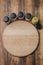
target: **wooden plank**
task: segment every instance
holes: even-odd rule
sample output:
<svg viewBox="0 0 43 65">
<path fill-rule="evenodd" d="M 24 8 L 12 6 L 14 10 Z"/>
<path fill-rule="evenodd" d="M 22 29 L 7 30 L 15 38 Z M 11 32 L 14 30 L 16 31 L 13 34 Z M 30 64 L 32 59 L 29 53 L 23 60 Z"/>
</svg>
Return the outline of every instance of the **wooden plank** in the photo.
<svg viewBox="0 0 43 65">
<path fill-rule="evenodd" d="M 38 64 L 43 65 L 43 61 L 42 63 L 43 59 L 43 29 L 41 29 L 40 31 L 39 29 L 40 39 L 40 43 L 38 48 L 36 52 L 35 53 L 36 58 L 35 56 L 36 59 L 36 65 L 40 65 Z"/>
<path fill-rule="evenodd" d="M 42 29 L 38 32 L 40 32 L 40 51 L 39 58 L 42 59 L 43 59 L 43 29 Z"/>
<path fill-rule="evenodd" d="M 1 19 L 0 24 L 1 28 L 0 33 L 1 37 L 0 35 L 0 65 L 7 65 L 4 63 L 8 60 L 6 60 L 7 58 L 7 54 L 3 54 L 7 52 L 5 51 L 4 51 L 2 38 L 2 33 L 4 29 L 7 25 L 5 22 L 3 22 L 4 15 L 5 16 L 9 14 L 9 7 L 7 10 L 8 5 L 7 7 L 7 0 L 2 0 L 4 1 L 0 0 L 0 13 L 1 11 L 0 16 L 0 21 Z M 6 58 L 5 59 L 5 57 L 6 57 Z"/>
<path fill-rule="evenodd" d="M 40 22 L 43 27 L 43 8 L 39 7 L 39 9 L 40 21 Z"/>
<path fill-rule="evenodd" d="M 17 14 L 18 14 L 19 8 L 19 0 L 11 0 L 11 10 L 12 14 L 13 12 Z"/>
<path fill-rule="evenodd" d="M 2 27 L 3 29 L 5 24 L 3 23 L 4 11 L 4 4 L 5 4 L 4 0 L 3 1 L 2 3 L 2 0 L 0 0 L 0 65 L 4 65 L 4 61 L 3 50 L 2 39 L 1 32 L 2 34 Z"/>
<path fill-rule="evenodd" d="M 27 13 L 31 13 L 32 15 L 32 0 L 25 0 L 25 7 L 24 5 L 25 9 L 25 15 Z"/>
</svg>

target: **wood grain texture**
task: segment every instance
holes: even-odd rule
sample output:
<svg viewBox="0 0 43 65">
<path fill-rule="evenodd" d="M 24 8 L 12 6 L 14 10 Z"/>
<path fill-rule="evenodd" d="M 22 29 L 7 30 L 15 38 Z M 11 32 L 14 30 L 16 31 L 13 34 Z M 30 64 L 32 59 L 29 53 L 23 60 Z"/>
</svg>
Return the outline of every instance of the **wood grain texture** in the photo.
<svg viewBox="0 0 43 65">
<path fill-rule="evenodd" d="M 43 1 L 43 0 L 40 0 L 36 1 L 38 0 L 33 0 L 33 12 L 34 16 L 37 16 L 40 20 L 40 22 L 43 28 L 43 14 L 42 16 L 43 12 L 43 3 L 42 5 Z M 41 51 L 43 48 L 42 49 L 43 46 L 41 48 L 42 43 L 43 44 L 42 39 L 43 41 L 43 30 L 42 32 L 43 29 L 39 31 L 40 39 L 40 44 L 36 52 L 35 52 L 36 64 L 37 65 L 43 65 L 43 62 L 42 63 L 40 62 L 41 60 L 40 58 L 42 56 L 42 57 L 43 58 L 43 55 L 43 54 L 40 54 L 43 52 Z M 43 59 L 42 59 L 42 61 L 43 61 Z M 40 57 L 39 57 L 39 56 L 40 56 Z"/>
<path fill-rule="evenodd" d="M 7 62 L 6 61 L 5 65 L 9 64 L 7 65 L 34 65 L 35 63 L 35 55 L 33 54 L 30 55 L 25 57 L 18 57 L 12 56 L 12 55 L 8 53 L 7 58 L 7 60 L 5 56 L 5 58 Z M 6 56 L 6 53 L 5 54 Z"/>
<path fill-rule="evenodd" d="M 25 15 L 27 13 L 31 13 L 32 15 L 32 4 L 33 4 L 32 0 L 25 0 Z"/>
<path fill-rule="evenodd" d="M 7 54 L 4 55 L 4 52 L 7 53 L 4 51 L 2 38 L 2 33 L 4 29 L 7 25 L 4 21 L 3 23 L 3 20 L 4 16 L 8 15 L 8 11 L 6 7 L 7 7 L 6 1 L 8 0 L 2 0 L 4 1 L 0 0 L 0 27 L 1 25 L 0 29 L 1 27 L 0 32 L 0 65 L 4 65 L 4 64 L 7 58 Z M 6 58 L 6 59 L 4 58 L 5 56 Z M 5 63 L 5 65 L 6 65 L 6 64 Z"/>
<path fill-rule="evenodd" d="M 2 20 L 4 16 L 5 12 L 4 14 L 4 6 L 5 2 L 3 1 L 2 3 L 2 0 L 0 0 L 0 65 L 4 65 L 4 61 L 3 50 L 2 40 L 2 36 L 1 36 L 3 28 L 4 28 L 4 24 L 6 26 L 4 22 L 3 24 L 3 20 Z M 3 6 L 2 7 L 2 5 L 3 5 Z M 3 25 L 3 26 L 2 27 L 2 25 Z"/>
<path fill-rule="evenodd" d="M 16 21 L 12 23 L 6 27 L 3 33 L 3 37 L 2 35 L 3 40 L 3 44 L 6 50 L 10 53 L 15 56 L 20 56 L 20 57 L 29 55 L 30 54 L 35 51 L 38 45 L 39 40 L 39 36 L 37 31 L 35 27 L 31 24 L 29 22 L 23 21 Z"/>
<path fill-rule="evenodd" d="M 25 65 L 24 59 L 25 60 L 25 58 L 17 58 L 17 57 L 12 56 L 12 55 L 9 54 L 4 50 L 3 54 L 4 53 L 4 61 L 6 61 L 4 62 L 4 65 L 10 65 L 11 64 L 12 65 L 13 64 L 13 65 L 16 64 L 16 65 L 19 65 L 19 64 L 21 65 L 24 64 Z M 10 5 L 8 3 L 10 3 L 10 1 L 6 0 L 4 1 L 4 4 L 5 6 L 2 7 L 5 7 L 3 13 L 4 13 L 3 17 L 6 15 L 8 15 L 8 17 L 10 12 L 12 12 L 13 10 L 12 11 L 10 11 L 11 9 L 9 9 L 10 8 Z M 28 61 L 30 65 L 34 64 L 34 58 L 33 57 L 34 55 L 31 55 L 32 56 L 26 57 L 28 59 L 26 60 L 26 65 L 28 65 Z M 2 20 L 1 26 L 2 28 L 1 28 L 1 32 L 3 32 L 4 28 L 7 26 L 6 23 L 3 22 L 3 20 Z M 14 11 L 17 11 L 17 10 L 14 10 Z M 29 59 L 32 59 L 29 61 Z M 21 60 L 19 61 L 19 59 Z M 18 63 L 18 61 L 20 62 Z M 13 4 L 13 3 L 11 2 Z M 9 7 L 8 6 L 9 6 Z M 7 8 L 6 8 L 7 7 Z M 5 13 L 4 12 L 5 12 Z M 3 19 L 3 18 L 2 19 Z M 4 24 L 3 23 L 4 23 Z M 3 26 L 3 27 L 2 27 Z M 16 59 L 17 58 L 17 59 Z M 3 63 L 2 64 L 3 64 Z"/>
<path fill-rule="evenodd" d="M 14 11 L 17 15 L 18 14 L 19 8 L 19 0 L 10 0 L 11 2 L 11 10 L 12 14 Z"/>
<path fill-rule="evenodd" d="M 10 60 L 11 60 L 11 62 L 10 65 L 12 65 L 13 64 L 14 65 L 14 56 L 11 57 L 11 55 L 9 54 L 7 55 L 7 52 L 6 51 L 3 51 L 2 39 L 1 39 L 1 35 L 4 29 L 7 26 L 7 24 L 3 22 L 3 17 L 7 14 L 7 15 L 10 15 L 8 13 L 10 13 L 10 12 L 15 12 L 15 11 L 18 10 L 18 6 L 17 6 L 17 9 L 14 7 L 14 5 L 17 5 L 13 3 L 16 1 L 16 0 L 9 0 L 9 2 L 8 2 L 8 0 L 0 0 L 0 65 L 6 65 L 6 63 L 4 64 L 4 60 L 6 60 L 7 63 L 7 56 L 11 58 L 9 58 L 9 62 L 10 62 Z M 26 9 L 27 12 L 31 12 L 34 15 L 38 16 L 40 18 L 40 21 L 43 26 L 43 0 L 32 0 L 32 1 L 31 0 L 26 0 L 26 2 L 25 2 L 27 5 L 25 5 L 25 7 L 24 7 Z M 43 45 L 43 42 L 40 42 L 41 45 L 39 45 L 38 49 L 37 49 L 37 51 L 35 52 L 35 57 L 36 57 L 36 65 L 43 65 L 43 53 L 41 52 L 41 49 L 43 51 L 42 49 L 43 49 L 43 46 L 42 45 Z M 37 10 L 36 8 L 38 8 L 38 13 L 37 14 L 35 13 Z M 37 6 L 36 5 L 34 6 L 34 1 L 35 3 L 38 4 Z M 7 7 L 8 3 L 10 3 L 11 2 L 11 4 Z M 42 33 L 40 32 L 40 35 L 43 35 L 43 30 Z M 5 56 L 3 60 L 3 53 L 4 53 L 4 55 Z M 39 60 L 39 55 L 41 55 Z M 42 37 L 41 39 L 43 40 L 43 36 Z M 17 4 L 19 4 L 18 0 L 17 0 L 18 3 Z M 36 3 L 36 1 L 39 1 Z M 8 8 L 8 9 L 5 9 Z M 18 11 L 17 11 L 18 14 Z M 27 3 L 27 2 L 29 2 Z M 31 5 L 31 4 L 33 4 Z M 33 57 L 33 56 L 31 58 Z M 31 1 L 31 2 L 30 1 Z M 30 4 L 30 5 L 29 5 Z M 26 7 L 27 6 L 27 7 Z M 35 6 L 36 6 L 36 7 Z M 38 7 L 37 7 L 38 6 Z M 35 9 L 34 9 L 35 8 Z M 16 10 L 15 9 L 16 9 Z M 12 60 L 11 59 L 12 59 Z M 34 59 L 33 59 L 34 60 Z M 27 60 L 28 61 L 28 60 Z M 27 65 L 28 65 L 28 64 Z"/>
<path fill-rule="evenodd" d="M 43 27 L 43 14 L 42 16 L 43 12 L 43 0 L 40 0 L 36 1 L 38 0 L 33 0 L 33 15 L 38 17 L 40 19 L 40 23 L 41 23 Z M 41 61 L 40 57 L 39 59 L 39 55 L 41 57 L 42 56 L 43 59 L 43 53 L 42 55 L 41 52 L 41 51 L 43 48 L 42 49 L 43 46 L 41 48 L 42 43 L 43 44 L 42 39 L 43 41 L 43 30 L 41 34 L 41 29 L 39 33 L 40 35 L 40 39 L 41 41 L 39 46 L 36 52 L 35 53 L 36 65 L 43 65 L 43 62 L 41 64 L 40 60 Z M 43 60 L 42 58 L 42 62 Z M 41 37 L 41 35 L 42 35 L 42 36 Z"/>
</svg>

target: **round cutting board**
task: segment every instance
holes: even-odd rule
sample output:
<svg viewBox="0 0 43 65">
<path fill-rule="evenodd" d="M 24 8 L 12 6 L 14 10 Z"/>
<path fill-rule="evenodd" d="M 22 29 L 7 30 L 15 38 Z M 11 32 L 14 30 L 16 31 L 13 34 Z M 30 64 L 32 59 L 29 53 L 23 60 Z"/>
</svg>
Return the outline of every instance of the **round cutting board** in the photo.
<svg viewBox="0 0 43 65">
<path fill-rule="evenodd" d="M 39 39 L 37 30 L 36 29 L 31 23 L 24 21 L 16 21 L 8 25 L 5 29 L 3 33 L 3 38 L 2 36 L 3 40 L 3 44 L 5 49 L 10 53 L 15 56 L 25 56 L 31 54 L 34 50 L 35 52 L 36 47 L 37 49 Z"/>
</svg>

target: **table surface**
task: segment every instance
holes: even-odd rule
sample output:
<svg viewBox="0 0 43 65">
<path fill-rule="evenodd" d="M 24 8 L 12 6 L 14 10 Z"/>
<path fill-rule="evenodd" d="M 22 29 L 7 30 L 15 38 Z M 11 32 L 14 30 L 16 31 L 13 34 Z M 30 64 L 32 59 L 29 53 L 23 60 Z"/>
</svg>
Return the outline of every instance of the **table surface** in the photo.
<svg viewBox="0 0 43 65">
<path fill-rule="evenodd" d="M 15 56 L 25 56 L 30 54 L 34 51 L 35 51 L 38 45 L 39 38 L 38 33 L 35 27 L 30 23 L 25 21 L 19 21 L 21 20 L 17 21 L 16 21 L 12 23 L 6 27 L 3 33 L 3 44 L 5 49 L 10 53 Z"/>
</svg>

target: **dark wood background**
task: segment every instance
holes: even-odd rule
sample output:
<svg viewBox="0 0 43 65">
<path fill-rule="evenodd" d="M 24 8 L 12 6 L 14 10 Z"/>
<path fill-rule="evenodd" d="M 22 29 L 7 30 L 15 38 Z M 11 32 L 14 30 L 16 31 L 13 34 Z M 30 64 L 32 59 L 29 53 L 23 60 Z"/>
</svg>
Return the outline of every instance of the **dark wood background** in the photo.
<svg viewBox="0 0 43 65">
<path fill-rule="evenodd" d="M 43 27 L 43 0 L 21 0 L 21 2 L 20 2 L 20 0 L 0 0 L 0 65 L 4 65 L 5 64 L 5 61 L 7 62 L 8 61 L 6 57 L 7 56 L 7 52 L 5 52 L 4 48 L 3 48 L 2 33 L 4 29 L 8 25 L 5 22 L 3 22 L 3 19 L 5 15 L 8 15 L 9 16 L 9 14 L 11 14 L 12 12 L 15 12 L 17 15 L 19 10 L 22 10 L 25 13 L 27 12 L 30 12 L 32 15 L 39 17 L 40 21 Z M 36 61 L 35 62 L 36 62 L 36 65 L 43 65 L 43 29 L 40 30 L 39 32 L 40 32 L 40 44 L 36 52 L 35 52 L 35 58 L 36 58 Z M 11 60 L 11 65 L 12 65 L 13 62 L 12 62 L 12 60 Z M 12 55 L 12 59 L 14 59 Z M 9 59 L 9 62 L 10 62 L 10 59 Z M 20 3 L 22 3 L 20 4 Z M 23 6 L 24 6 L 24 7 Z M 10 56 L 10 55 L 9 55 Z M 10 57 L 11 58 L 11 57 Z"/>
</svg>

